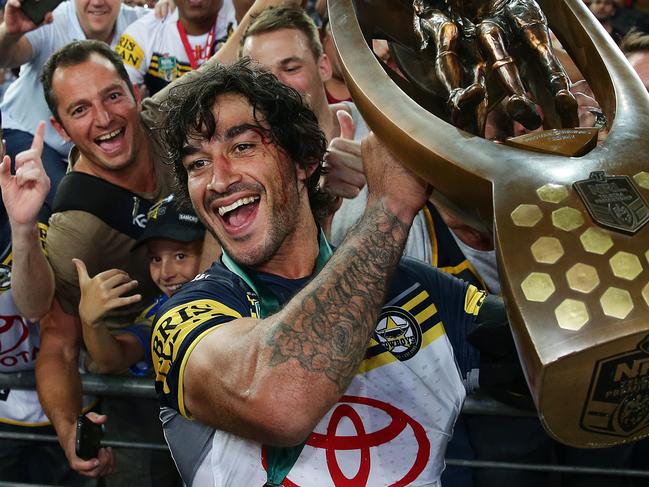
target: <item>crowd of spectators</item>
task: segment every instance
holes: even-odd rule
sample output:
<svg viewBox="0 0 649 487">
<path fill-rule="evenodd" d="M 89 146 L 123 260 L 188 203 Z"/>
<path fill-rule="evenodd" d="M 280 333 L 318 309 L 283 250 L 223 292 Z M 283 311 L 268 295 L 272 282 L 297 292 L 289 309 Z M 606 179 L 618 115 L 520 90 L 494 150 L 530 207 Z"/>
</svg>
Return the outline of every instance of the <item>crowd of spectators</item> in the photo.
<svg viewBox="0 0 649 487">
<path fill-rule="evenodd" d="M 242 99 L 271 124 L 268 134 L 255 132 L 260 144 L 272 144 L 288 154 L 321 154 L 327 171 L 309 173 L 309 165 L 297 169 L 297 180 L 282 180 L 289 188 L 305 185 L 320 228 L 334 245 L 348 251 L 347 236 L 386 245 L 385 256 L 393 251 L 429 264 L 404 271 L 386 270 L 382 278 L 420 273 L 430 280 L 433 266 L 459 278 L 465 284 L 434 284 L 462 302 L 483 302 L 484 292 L 501 293 L 491 232 L 471 225 L 454 206 L 433 196 L 407 219 L 407 233 L 391 230 L 397 244 L 361 233 L 374 208 L 373 186 L 382 178 L 362 166 L 387 154 L 371 135 L 350 95 L 342 75 L 324 2 L 298 5 L 295 0 L 161 0 L 156 4 L 142 0 L 64 0 L 37 26 L 21 11 L 22 0 L 7 0 L 0 8 L 0 118 L 3 128 L 0 223 L 0 314 L 6 325 L 0 328 L 0 373 L 35 370 L 38 391 L 0 390 L 0 431 L 56 433 L 60 445 L 37 445 L 17 440 L 0 442 L 0 480 L 65 485 L 206 485 L 207 454 L 214 431 L 201 422 L 250 438 L 293 443 L 277 432 L 249 433 L 255 422 L 230 419 L 232 405 L 216 401 L 227 421 L 206 400 L 205 385 L 190 376 L 210 372 L 185 357 L 203 357 L 206 348 L 196 343 L 207 333 L 200 309 L 184 308 L 186 295 L 180 292 L 188 282 L 214 279 L 208 268 L 224 253 L 223 264 L 246 283 L 260 279 L 259 297 L 278 282 L 263 277 L 270 254 L 251 279 L 232 262 L 227 234 L 217 238 L 196 204 L 201 171 L 223 142 L 240 134 L 216 134 L 216 127 L 229 113 L 206 114 L 216 101 L 236 112 Z M 458 420 L 448 451 L 464 458 L 642 468 L 643 443 L 595 452 L 560 447 L 546 435 L 537 419 L 475 417 Z M 587 6 L 616 42 L 649 91 L 649 14 L 620 1 L 591 0 Z M 633 481 L 486 469 L 448 468 L 441 480 L 446 485 L 457 487 L 517 486 L 642 485 Z M 462 377 L 448 377 L 447 390 L 462 385 L 450 403 L 479 388 L 477 376 L 488 354 L 472 341 L 468 323 L 482 312 L 477 304 L 473 312 L 449 322 L 446 332 Z M 153 378 L 163 403 L 135 398 L 95 398 L 82 395 L 80 376 L 88 372 Z M 105 427 L 107 438 L 163 443 L 163 427 L 172 452 L 101 448 L 94 459 L 79 458 L 75 447 L 77 418 L 80 414 Z M 305 126 L 321 128 L 319 133 L 296 132 L 301 142 L 314 144 L 301 152 L 271 129 L 278 111 L 265 105 L 265 91 L 288 99 L 286 105 Z M 247 195 L 218 209 L 232 228 L 255 214 L 259 190 L 240 184 Z M 200 301 L 217 327 L 246 315 L 229 301 L 216 301 Z M 258 471 L 224 465 L 231 486 L 244 476 L 254 477 Z M 249 446 L 224 437 L 224 463 L 234 447 L 248 461 Z M 265 78 L 240 58 L 252 58 L 291 90 Z M 514 350 L 508 347 L 497 359 L 520 373 Z M 386 174 L 403 184 L 414 182 L 387 163 Z M 437 482 L 444 462 L 430 460 L 430 482 Z M 502 313 L 502 302 L 486 300 L 492 321 Z M 442 457 L 453 426 L 444 428 L 438 441 Z M 178 316 L 193 323 L 182 334 L 173 331 Z M 293 310 L 295 283 L 280 301 Z M 290 455 L 290 449 L 263 451 L 264 463 L 274 455 Z M 228 153 L 243 158 L 250 144 L 239 144 Z M 269 220 L 282 229 L 294 215 Z M 377 42 L 375 51 L 389 57 L 385 43 Z M 580 81 L 577 68 L 567 70 L 574 83 Z M 228 354 L 210 341 L 217 358 Z M 402 296 L 387 292 L 386 301 L 397 302 Z M 251 318 L 265 318 L 259 303 Z M 417 206 L 417 190 L 404 201 Z M 396 191 L 380 187 L 389 202 Z M 210 85 L 220 94 L 212 96 L 202 87 Z M 190 198 L 209 233 L 188 204 Z M 188 422 L 187 404 L 198 421 Z M 227 391 L 227 373 L 218 385 Z M 182 136 L 198 145 L 183 146 Z M 185 156 L 203 154 L 188 164 Z M 327 287 L 327 273 L 317 284 Z M 211 179 L 206 190 L 218 191 Z M 239 75 L 241 86 L 227 77 Z M 234 339 L 231 353 L 241 351 Z M 301 108 L 300 95 L 311 111 Z"/>
<path fill-rule="evenodd" d="M 643 33 L 649 33 L 649 13 L 641 10 L 620 0 L 584 0 L 593 14 L 606 30 L 619 45 L 623 37 L 632 31 L 637 31 Z"/>
</svg>

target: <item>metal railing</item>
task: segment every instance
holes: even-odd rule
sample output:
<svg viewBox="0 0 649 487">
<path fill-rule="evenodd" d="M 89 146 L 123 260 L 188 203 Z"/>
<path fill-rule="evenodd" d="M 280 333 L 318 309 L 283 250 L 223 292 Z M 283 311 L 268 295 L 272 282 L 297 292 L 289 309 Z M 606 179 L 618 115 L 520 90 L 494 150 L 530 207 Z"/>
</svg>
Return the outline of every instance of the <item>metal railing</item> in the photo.
<svg viewBox="0 0 649 487">
<path fill-rule="evenodd" d="M 536 464 L 496 461 L 471 460 L 447 458 L 445 464 L 460 467 L 510 469 L 543 472 L 649 478 L 649 470 L 641 470 L 546 464 Z M 134 378 L 115 376 L 85 374 L 81 376 L 83 392 L 88 395 L 157 398 L 152 379 Z M 472 415 L 488 415 L 518 417 L 536 417 L 535 412 L 511 407 L 483 394 L 474 394 L 466 398 L 462 413 Z M 0 388 L 33 390 L 37 387 L 33 372 L 20 372 L 12 374 L 0 374 Z M 0 439 L 56 443 L 56 436 L 21 432 L 0 432 Z M 168 445 L 142 442 L 118 441 L 102 441 L 103 445 L 118 448 L 127 448 L 157 450 L 168 450 Z M 0 487 L 26 486 L 31 484 L 9 483 L 0 481 Z"/>
<path fill-rule="evenodd" d="M 108 375 L 81 374 L 83 392 L 90 395 L 107 396 L 139 397 L 153 399 L 157 397 L 152 379 L 136 378 Z M 463 410 L 463 414 L 478 414 L 523 417 L 534 417 L 537 415 L 532 411 L 522 410 L 508 406 L 488 396 L 476 394 L 467 397 Z M 36 386 L 35 376 L 33 372 L 19 372 L 11 374 L 0 374 L 0 388 L 7 388 L 29 390 L 35 390 Z"/>
</svg>

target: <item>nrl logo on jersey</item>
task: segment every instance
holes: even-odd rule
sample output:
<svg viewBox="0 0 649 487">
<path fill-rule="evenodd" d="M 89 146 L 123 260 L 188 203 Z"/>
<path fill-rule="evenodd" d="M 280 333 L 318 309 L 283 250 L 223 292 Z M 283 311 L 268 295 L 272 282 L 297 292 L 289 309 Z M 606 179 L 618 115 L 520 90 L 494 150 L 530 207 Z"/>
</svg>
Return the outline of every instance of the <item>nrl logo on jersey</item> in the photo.
<svg viewBox="0 0 649 487">
<path fill-rule="evenodd" d="M 411 358 L 418 352 L 421 347 L 422 341 L 422 331 L 420 325 L 410 313 L 402 308 L 394 306 L 388 306 L 383 309 L 379 317 L 374 336 L 376 341 L 401 361 L 405 361 Z"/>
<path fill-rule="evenodd" d="M 247 300 L 251 307 L 250 309 L 251 317 L 253 318 L 257 318 L 261 317 L 261 312 L 260 303 L 258 298 L 256 294 L 247 291 L 246 296 Z"/>
</svg>

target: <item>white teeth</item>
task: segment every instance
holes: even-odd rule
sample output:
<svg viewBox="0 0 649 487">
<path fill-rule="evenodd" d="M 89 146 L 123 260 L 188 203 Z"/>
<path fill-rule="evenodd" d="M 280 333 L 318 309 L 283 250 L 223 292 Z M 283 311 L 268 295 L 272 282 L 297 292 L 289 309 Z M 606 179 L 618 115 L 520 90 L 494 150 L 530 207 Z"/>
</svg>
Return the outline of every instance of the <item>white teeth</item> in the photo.
<svg viewBox="0 0 649 487">
<path fill-rule="evenodd" d="M 111 140 L 109 139 L 113 138 L 121 133 L 121 129 L 118 129 L 110 133 L 97 137 L 97 140 L 102 141 Z"/>
<path fill-rule="evenodd" d="M 218 208 L 219 216 L 223 216 L 227 213 L 238 208 L 239 207 L 256 201 L 260 197 L 245 197 L 240 199 L 236 201 L 230 205 Z"/>
</svg>

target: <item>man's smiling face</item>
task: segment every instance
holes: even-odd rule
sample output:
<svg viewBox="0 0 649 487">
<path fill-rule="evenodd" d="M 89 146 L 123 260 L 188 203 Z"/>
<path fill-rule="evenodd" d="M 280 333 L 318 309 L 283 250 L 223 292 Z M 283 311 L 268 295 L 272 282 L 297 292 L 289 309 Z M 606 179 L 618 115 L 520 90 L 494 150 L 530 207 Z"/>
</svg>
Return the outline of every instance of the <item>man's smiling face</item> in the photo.
<svg viewBox="0 0 649 487">
<path fill-rule="evenodd" d="M 242 95 L 231 93 L 217 96 L 212 111 L 216 124 L 216 132 L 211 140 L 190 140 L 190 145 L 184 149 L 183 164 L 187 172 L 189 194 L 198 215 L 232 258 L 240 264 L 258 267 L 269 261 L 296 233 L 300 205 L 308 199 L 304 185 L 305 171 L 298 168 L 269 138 L 265 132 L 264 121 L 255 118 L 252 106 Z"/>
<path fill-rule="evenodd" d="M 121 0 L 75 0 L 75 6 L 78 20 L 87 38 L 110 42 L 109 36 L 114 33 L 117 18 L 119 14 L 122 2 Z"/>
<path fill-rule="evenodd" d="M 119 75 L 110 61 L 98 54 L 92 54 L 87 61 L 73 66 L 57 68 L 52 79 L 52 87 L 57 103 L 57 110 L 61 123 L 52 122 L 63 137 L 70 138 L 86 159 L 96 166 L 109 171 L 118 171 L 126 168 L 134 162 L 141 136 L 141 129 L 139 119 L 139 102 L 130 91 L 127 84 Z"/>
<path fill-rule="evenodd" d="M 285 28 L 248 36 L 243 44 L 242 55 L 247 56 L 268 69 L 283 83 L 297 90 L 304 98 L 307 105 L 318 115 L 324 110 L 328 110 L 323 82 L 331 78 L 331 66 L 326 55 L 321 55 L 317 59 L 310 47 L 306 35 L 299 29 Z"/>
</svg>

